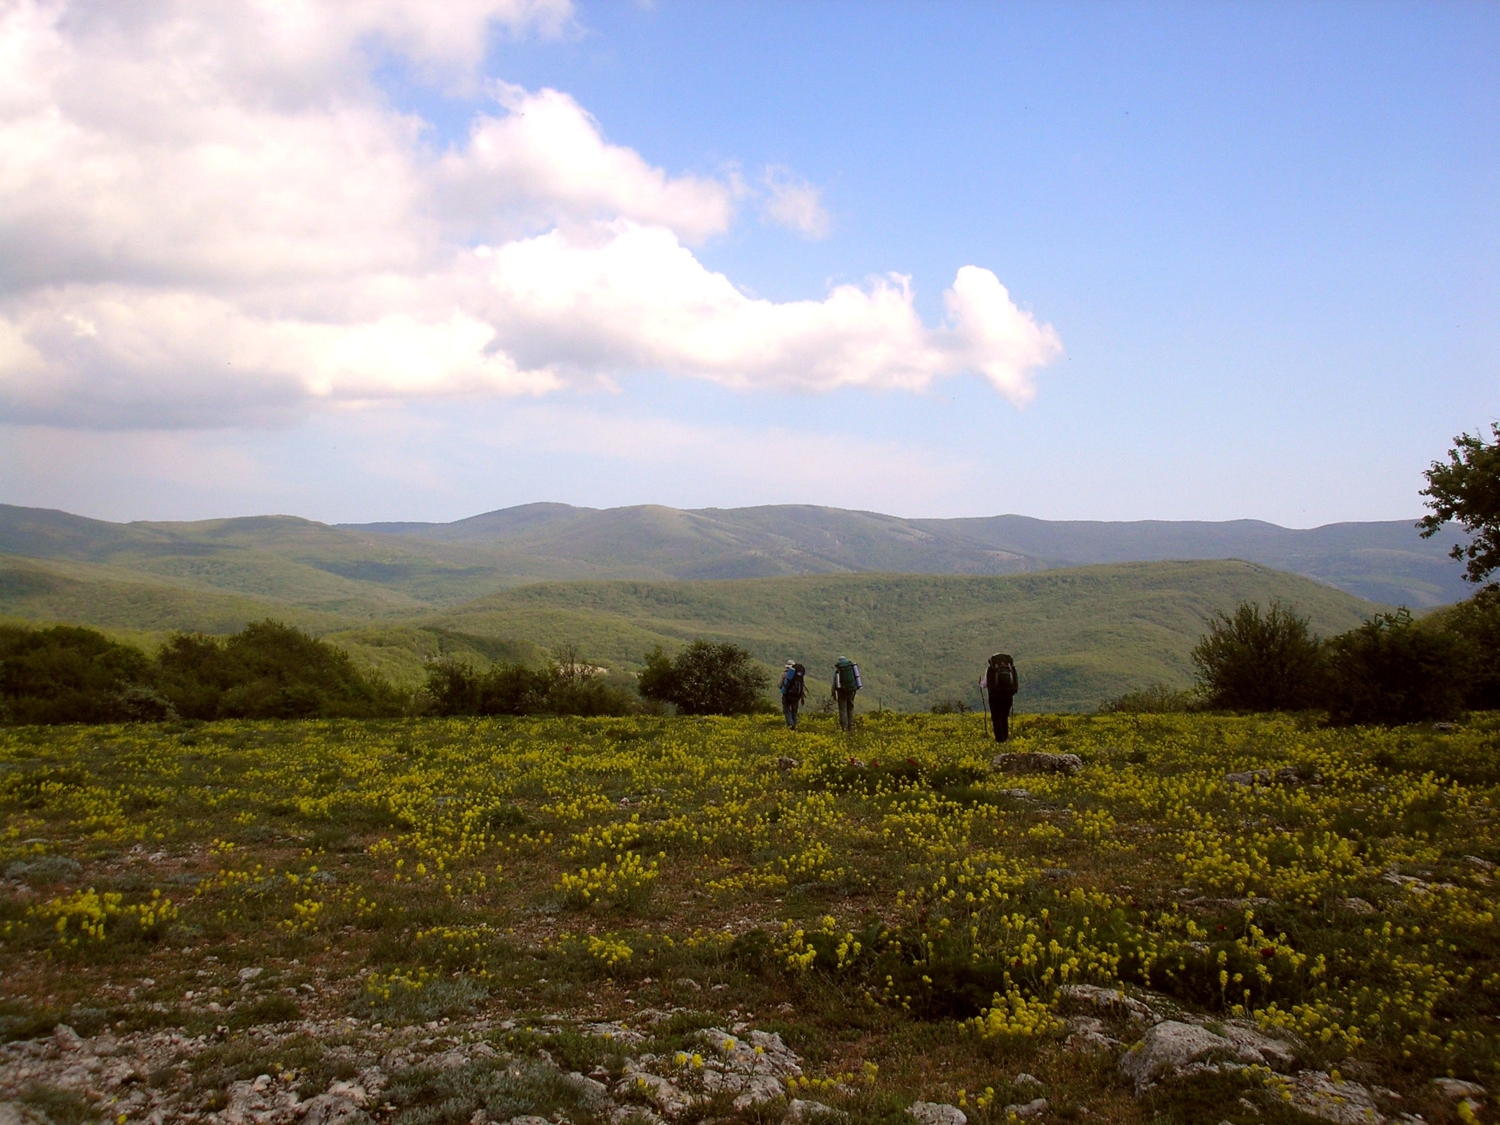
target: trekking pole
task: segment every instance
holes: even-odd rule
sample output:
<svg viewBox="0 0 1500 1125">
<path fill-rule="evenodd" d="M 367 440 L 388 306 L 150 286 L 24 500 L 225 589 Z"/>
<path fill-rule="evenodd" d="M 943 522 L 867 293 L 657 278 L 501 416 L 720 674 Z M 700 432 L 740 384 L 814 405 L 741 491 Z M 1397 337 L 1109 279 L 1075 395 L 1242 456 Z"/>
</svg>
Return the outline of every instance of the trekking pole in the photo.
<svg viewBox="0 0 1500 1125">
<path fill-rule="evenodd" d="M 984 738 L 988 737 L 990 724 L 989 717 L 986 691 L 982 683 L 979 690 L 982 705 L 983 723 L 981 737 Z"/>
</svg>

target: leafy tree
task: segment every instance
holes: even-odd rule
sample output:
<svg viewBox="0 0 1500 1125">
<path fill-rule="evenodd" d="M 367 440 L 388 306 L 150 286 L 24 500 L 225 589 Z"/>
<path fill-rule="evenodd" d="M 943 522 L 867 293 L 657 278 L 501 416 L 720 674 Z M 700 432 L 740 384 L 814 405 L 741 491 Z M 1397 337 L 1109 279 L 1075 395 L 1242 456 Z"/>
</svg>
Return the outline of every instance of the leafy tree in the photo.
<svg viewBox="0 0 1500 1125">
<path fill-rule="evenodd" d="M 1391 725 L 1452 717 L 1462 710 L 1466 680 L 1463 655 L 1458 638 L 1448 631 L 1422 628 L 1405 608 L 1376 616 L 1361 626 L 1329 641 L 1326 698 L 1330 720 L 1336 723 L 1380 723 Z"/>
<path fill-rule="evenodd" d="M 1500 565 L 1500 423 L 1492 423 L 1494 444 L 1486 444 L 1481 435 L 1472 436 L 1465 432 L 1456 437 L 1447 462 L 1433 462 L 1425 475 L 1429 486 L 1419 494 L 1429 497 L 1426 505 L 1433 510 L 1418 523 L 1423 537 L 1431 537 L 1450 521 L 1457 520 L 1472 537 L 1468 545 L 1454 545 L 1451 554 L 1455 559 L 1466 562 L 1465 578 L 1474 583 L 1483 583 Z"/>
<path fill-rule="evenodd" d="M 1475 710 L 1500 710 L 1500 590 L 1492 586 L 1481 590 L 1471 599 L 1424 618 L 1422 625 L 1438 628 L 1452 635 L 1460 646 L 1467 673 L 1464 705 Z"/>
<path fill-rule="evenodd" d="M 224 639 L 198 635 L 176 635 L 160 651 L 157 661 L 160 689 L 185 718 L 247 718 L 363 717 L 400 712 L 401 700 L 387 684 L 362 677 L 346 653 L 295 628 L 270 620 L 247 625 L 242 631 Z"/>
<path fill-rule="evenodd" d="M 698 639 L 670 660 L 659 646 L 647 654 L 637 682 L 639 692 L 645 698 L 673 704 L 683 714 L 746 714 L 761 708 L 770 680 L 769 674 L 755 663 L 751 653 L 731 643 L 715 643 Z"/>
<path fill-rule="evenodd" d="M 170 717 L 171 706 L 149 688 L 152 670 L 149 659 L 136 648 L 114 642 L 92 629 L 68 626 L 40 629 L 0 626 L 0 708 L 11 721 L 29 723 L 111 722 Z"/>
<path fill-rule="evenodd" d="M 1308 620 L 1274 602 L 1264 614 L 1258 603 L 1242 602 L 1231 615 L 1219 611 L 1209 621 L 1209 630 L 1190 653 L 1198 672 L 1199 687 L 1210 706 L 1233 710 L 1295 710 L 1313 705 L 1318 696 L 1322 672 L 1320 639 L 1310 632 Z"/>
</svg>

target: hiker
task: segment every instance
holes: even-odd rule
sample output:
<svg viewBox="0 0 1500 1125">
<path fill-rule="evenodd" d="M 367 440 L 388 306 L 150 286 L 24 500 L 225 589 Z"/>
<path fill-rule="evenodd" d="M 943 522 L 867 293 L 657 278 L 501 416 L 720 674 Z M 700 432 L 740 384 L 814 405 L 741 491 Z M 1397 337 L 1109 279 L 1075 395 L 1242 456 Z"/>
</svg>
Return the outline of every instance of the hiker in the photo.
<svg viewBox="0 0 1500 1125">
<path fill-rule="evenodd" d="M 1008 722 L 1014 698 L 1018 688 L 1018 676 L 1013 658 L 1009 654 L 997 653 L 990 657 L 982 685 L 988 696 L 988 702 L 992 720 L 995 740 L 1002 743 L 1008 740 Z"/>
<path fill-rule="evenodd" d="M 779 686 L 785 720 L 790 730 L 797 730 L 798 712 L 805 698 L 805 666 L 789 660 L 786 664 Z"/>
<path fill-rule="evenodd" d="M 862 686 L 858 665 L 841 655 L 835 663 L 833 681 L 833 695 L 837 701 L 839 720 L 842 729 L 846 732 L 851 731 L 855 695 Z"/>
</svg>

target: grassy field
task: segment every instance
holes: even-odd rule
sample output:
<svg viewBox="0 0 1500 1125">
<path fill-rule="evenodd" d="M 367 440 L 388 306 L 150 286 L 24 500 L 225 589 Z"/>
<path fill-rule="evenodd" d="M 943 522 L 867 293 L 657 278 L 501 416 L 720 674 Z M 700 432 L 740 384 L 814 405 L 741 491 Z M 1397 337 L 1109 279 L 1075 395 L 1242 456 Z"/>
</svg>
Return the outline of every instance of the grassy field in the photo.
<svg viewBox="0 0 1500 1125">
<path fill-rule="evenodd" d="M 1025 716 L 1006 750 L 1078 754 L 1077 775 L 998 773 L 974 716 L 864 715 L 849 738 L 816 716 L 794 735 L 770 719 L 512 720 L 15 729 L 0 733 L 0 1031 L 0 1095 L 35 1120 L 329 1121 L 336 1107 L 401 1124 L 502 1121 L 527 1113 L 581 1125 L 648 1120 L 759 1122 L 814 1119 L 814 1101 L 862 1122 L 906 1122 L 915 1099 L 961 1107 L 969 1121 L 1219 1122 L 1380 1121 L 1418 1113 L 1428 1122 L 1490 1120 L 1484 1097 L 1431 1079 L 1500 1082 L 1500 938 L 1496 929 L 1500 715 L 1477 716 L 1455 729 L 1328 730 L 1288 717 Z M 1169 1032 L 1197 1045 L 1173 1067 L 1151 1069 Z"/>
</svg>

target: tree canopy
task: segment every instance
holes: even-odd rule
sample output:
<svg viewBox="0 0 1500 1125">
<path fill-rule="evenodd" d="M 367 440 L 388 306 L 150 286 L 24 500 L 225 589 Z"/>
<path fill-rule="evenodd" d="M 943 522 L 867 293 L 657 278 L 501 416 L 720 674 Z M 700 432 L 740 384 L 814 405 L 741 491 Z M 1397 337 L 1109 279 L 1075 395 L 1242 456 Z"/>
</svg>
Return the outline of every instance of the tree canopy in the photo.
<svg viewBox="0 0 1500 1125">
<path fill-rule="evenodd" d="M 1428 497 L 1427 506 L 1433 510 L 1418 523 L 1423 537 L 1432 537 L 1448 522 L 1457 521 L 1472 537 L 1468 545 L 1455 545 L 1451 553 L 1454 558 L 1467 563 L 1465 576 L 1470 582 L 1483 583 L 1500 565 L 1500 423 L 1491 423 L 1495 443 L 1486 443 L 1481 435 L 1460 434 L 1456 437 L 1447 462 L 1434 461 L 1425 474 L 1429 486 L 1420 493 Z"/>
</svg>

